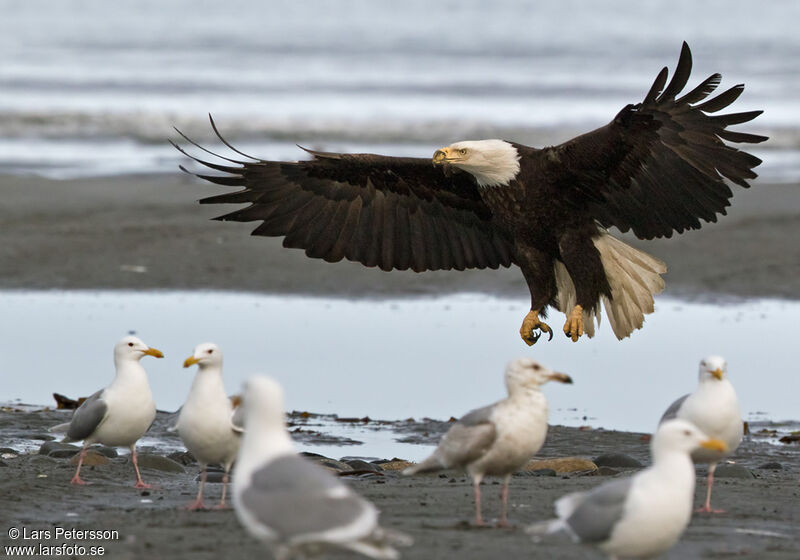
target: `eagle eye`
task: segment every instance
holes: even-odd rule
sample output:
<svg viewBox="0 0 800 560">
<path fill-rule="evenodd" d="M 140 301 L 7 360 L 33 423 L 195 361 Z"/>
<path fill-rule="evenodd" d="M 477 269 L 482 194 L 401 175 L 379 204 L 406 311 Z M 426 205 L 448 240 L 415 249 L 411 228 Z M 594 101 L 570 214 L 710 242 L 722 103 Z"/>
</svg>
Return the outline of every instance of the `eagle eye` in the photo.
<svg viewBox="0 0 800 560">
<path fill-rule="evenodd" d="M 463 148 L 459 150 L 462 155 L 465 155 L 467 153 L 467 149 L 465 148 Z"/>
</svg>

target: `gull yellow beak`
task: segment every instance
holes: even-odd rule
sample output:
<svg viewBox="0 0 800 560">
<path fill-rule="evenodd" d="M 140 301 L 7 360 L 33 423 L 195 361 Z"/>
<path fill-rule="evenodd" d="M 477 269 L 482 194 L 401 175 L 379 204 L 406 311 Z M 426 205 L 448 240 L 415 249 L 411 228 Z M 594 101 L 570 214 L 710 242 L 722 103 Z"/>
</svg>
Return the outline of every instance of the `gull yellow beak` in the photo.
<svg viewBox="0 0 800 560">
<path fill-rule="evenodd" d="M 436 151 L 433 156 L 433 164 L 441 164 L 447 159 L 449 150 L 448 148 L 443 148 Z"/>
<path fill-rule="evenodd" d="M 724 371 L 720 368 L 714 369 L 716 370 L 711 371 L 711 374 L 718 380 L 722 380 Z"/>
<path fill-rule="evenodd" d="M 159 350 L 151 347 L 144 351 L 144 355 L 149 355 L 158 358 L 164 358 L 164 354 Z"/>
<path fill-rule="evenodd" d="M 563 373 L 555 372 L 549 376 L 549 379 L 563 383 L 572 385 L 573 381 L 569 375 Z"/>
<path fill-rule="evenodd" d="M 189 356 L 184 362 L 182 367 L 187 368 L 198 363 L 199 361 L 198 359 L 193 356 Z"/>
<path fill-rule="evenodd" d="M 707 449 L 724 453 L 729 449 L 725 442 L 714 438 L 712 438 L 701 442 L 700 446 Z"/>
</svg>

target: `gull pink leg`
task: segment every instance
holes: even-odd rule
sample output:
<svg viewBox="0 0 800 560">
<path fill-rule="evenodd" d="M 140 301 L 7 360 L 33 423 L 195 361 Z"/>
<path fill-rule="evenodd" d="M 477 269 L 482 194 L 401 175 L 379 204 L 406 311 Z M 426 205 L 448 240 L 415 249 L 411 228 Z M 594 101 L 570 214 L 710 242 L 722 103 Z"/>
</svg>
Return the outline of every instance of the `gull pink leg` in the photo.
<svg viewBox="0 0 800 560">
<path fill-rule="evenodd" d="M 83 485 L 87 485 L 88 483 L 80 478 L 79 473 L 87 451 L 87 447 L 85 445 L 80 451 L 78 463 L 76 471 L 73 477 L 70 482 L 72 484 Z"/>
<path fill-rule="evenodd" d="M 219 504 L 218 504 L 213 508 L 222 510 L 227 509 L 226 501 L 226 491 L 229 480 L 229 475 L 227 469 L 223 477 L 223 487 L 222 496 Z"/>
<path fill-rule="evenodd" d="M 719 509 L 715 509 L 711 508 L 710 502 L 713 484 L 714 482 L 714 474 L 717 464 L 713 462 L 709 467 L 707 479 L 707 494 L 705 503 L 703 507 L 699 508 L 695 511 L 699 513 L 725 513 L 725 510 Z"/>
<path fill-rule="evenodd" d="M 152 488 L 152 485 L 147 484 L 142 480 L 138 466 L 138 462 L 135 444 L 130 447 L 130 448 L 134 467 L 137 479 L 137 483 L 133 486 L 138 489 L 147 489 Z"/>
<path fill-rule="evenodd" d="M 474 492 L 475 498 L 475 524 L 478 526 L 482 526 L 484 525 L 481 512 L 481 496 L 480 485 L 481 479 L 476 477 L 473 481 Z"/>
<path fill-rule="evenodd" d="M 205 506 L 203 502 L 203 492 L 204 486 L 206 482 L 207 476 L 207 469 L 206 465 L 203 465 L 200 484 L 198 493 L 195 501 L 185 507 L 185 509 L 190 510 L 194 510 L 205 509 Z"/>
<path fill-rule="evenodd" d="M 508 527 L 507 517 L 508 501 L 509 487 L 510 479 L 511 475 L 507 475 L 504 480 L 502 488 L 501 495 L 502 509 L 501 518 L 498 524 L 499 527 Z"/>
</svg>

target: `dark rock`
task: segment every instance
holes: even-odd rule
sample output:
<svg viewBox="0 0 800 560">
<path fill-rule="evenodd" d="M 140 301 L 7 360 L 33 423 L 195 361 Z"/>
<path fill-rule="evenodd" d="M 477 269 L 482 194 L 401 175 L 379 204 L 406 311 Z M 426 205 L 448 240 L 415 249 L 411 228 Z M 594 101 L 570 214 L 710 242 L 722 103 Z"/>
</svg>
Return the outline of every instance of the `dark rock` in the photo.
<svg viewBox="0 0 800 560">
<path fill-rule="evenodd" d="M 147 453 L 138 455 L 138 464 L 141 469 L 150 469 L 164 472 L 185 473 L 185 470 L 183 466 L 175 461 L 166 457 Z"/>
<path fill-rule="evenodd" d="M 318 464 L 335 472 L 344 472 L 354 470 L 348 464 L 334 459 L 325 457 L 315 453 L 303 452 L 301 455 Z"/>
<path fill-rule="evenodd" d="M 594 459 L 594 463 L 599 467 L 630 468 L 641 468 L 643 465 L 637 460 L 629 455 L 617 453 L 610 453 L 601 455 Z"/>
<path fill-rule="evenodd" d="M 92 450 L 108 458 L 112 459 L 117 457 L 118 453 L 116 449 L 112 447 L 102 446 L 92 447 Z"/>
<path fill-rule="evenodd" d="M 37 454 L 57 457 L 51 453 L 59 451 L 71 450 L 71 453 L 58 455 L 58 457 L 69 457 L 79 452 L 81 448 L 75 445 L 53 441 L 49 441 L 42 444 Z"/>
<path fill-rule="evenodd" d="M 41 433 L 40 434 L 36 434 L 30 435 L 27 437 L 32 440 L 47 441 L 52 441 L 56 439 L 55 437 L 49 434 L 45 434 Z"/>
<path fill-rule="evenodd" d="M 606 466 L 602 466 L 598 468 L 598 469 L 594 474 L 598 476 L 614 476 L 620 473 L 621 471 L 617 469 L 611 468 Z"/>
<path fill-rule="evenodd" d="M 100 453 L 98 449 L 92 448 L 87 451 L 82 464 L 85 466 L 96 466 L 109 463 L 109 459 L 105 454 Z M 71 465 L 77 465 L 80 456 L 76 453 L 69 461 Z"/>
<path fill-rule="evenodd" d="M 0 461 L 0 467 L 8 467 L 8 464 L 1 460 Z"/>
<path fill-rule="evenodd" d="M 781 463 L 775 462 L 769 462 L 762 464 L 757 467 L 758 469 L 773 470 L 779 470 L 783 469 L 783 467 Z"/>
<path fill-rule="evenodd" d="M 380 472 L 384 470 L 381 466 L 373 463 L 358 459 L 354 459 L 350 460 L 344 460 L 345 463 L 350 466 L 353 470 L 358 471 L 367 471 Z"/>
<path fill-rule="evenodd" d="M 186 451 L 185 452 L 179 451 L 169 453 L 167 457 L 185 466 L 192 464 L 197 462 L 194 456 L 190 452 Z"/>
<path fill-rule="evenodd" d="M 717 467 L 714 473 L 714 478 L 730 478 L 751 479 L 756 477 L 748 469 L 740 465 L 732 465 L 724 464 Z"/>
<path fill-rule="evenodd" d="M 529 470 L 515 472 L 512 476 L 519 477 L 538 477 L 542 476 L 549 477 L 553 477 L 557 476 L 556 470 L 548 468 L 541 469 Z"/>
<path fill-rule="evenodd" d="M 208 483 L 222 483 L 225 475 L 224 470 L 218 470 L 207 470 L 206 481 Z M 202 477 L 202 471 L 195 479 L 196 481 L 200 481 Z M 229 482 L 233 481 L 232 480 L 232 476 L 229 477 Z"/>
<path fill-rule="evenodd" d="M 7 447 L 4 447 L 0 448 L 0 457 L 9 458 L 12 456 L 15 457 L 19 455 L 18 451 L 12 448 Z"/>
</svg>

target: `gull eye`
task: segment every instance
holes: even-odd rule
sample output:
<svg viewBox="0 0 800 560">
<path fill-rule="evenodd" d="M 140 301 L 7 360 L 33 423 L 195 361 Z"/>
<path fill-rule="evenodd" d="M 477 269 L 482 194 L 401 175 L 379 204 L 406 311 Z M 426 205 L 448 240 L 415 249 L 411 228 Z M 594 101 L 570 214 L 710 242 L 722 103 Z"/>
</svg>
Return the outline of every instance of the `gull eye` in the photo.
<svg viewBox="0 0 800 560">
<path fill-rule="evenodd" d="M 128 344 L 129 347 L 133 347 L 134 345 L 134 343 L 130 342 Z"/>
<path fill-rule="evenodd" d="M 687 436 L 691 436 L 691 432 L 688 430 L 684 430 L 684 435 Z"/>
<path fill-rule="evenodd" d="M 209 354 L 212 354 L 213 353 L 213 349 L 211 349 L 207 350 L 208 355 Z"/>
<path fill-rule="evenodd" d="M 534 366 L 533 364 L 533 369 L 537 371 L 541 369 L 541 366 L 539 364 L 535 364 Z"/>
</svg>

